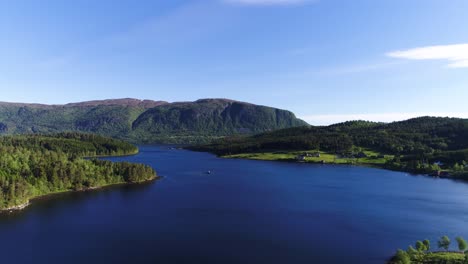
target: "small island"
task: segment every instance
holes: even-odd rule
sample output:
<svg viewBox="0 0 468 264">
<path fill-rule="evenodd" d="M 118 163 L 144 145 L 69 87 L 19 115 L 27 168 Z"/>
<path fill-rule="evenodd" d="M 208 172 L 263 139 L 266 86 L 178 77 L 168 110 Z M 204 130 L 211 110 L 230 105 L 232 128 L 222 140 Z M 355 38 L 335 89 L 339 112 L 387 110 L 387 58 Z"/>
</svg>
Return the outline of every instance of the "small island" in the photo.
<svg viewBox="0 0 468 264">
<path fill-rule="evenodd" d="M 410 245 L 406 251 L 399 249 L 387 264 L 430 264 L 434 263 L 455 264 L 468 264 L 468 243 L 463 237 L 456 237 L 457 247 L 458 251 L 449 251 L 451 243 L 449 236 L 442 236 L 437 243 L 437 246 L 440 251 L 431 251 L 431 244 L 429 240 L 417 241 L 414 247 Z"/>
<path fill-rule="evenodd" d="M 61 133 L 52 135 L 24 135 L 0 137 L 0 211 L 20 210 L 26 207 L 32 199 L 43 196 L 57 193 L 95 189 L 110 185 L 132 183 L 139 183 L 152 180 L 158 177 L 155 171 L 147 165 L 124 162 L 113 162 L 97 159 L 92 157 L 131 155 L 139 152 L 137 147 L 125 142 L 91 134 L 71 133 Z"/>
</svg>

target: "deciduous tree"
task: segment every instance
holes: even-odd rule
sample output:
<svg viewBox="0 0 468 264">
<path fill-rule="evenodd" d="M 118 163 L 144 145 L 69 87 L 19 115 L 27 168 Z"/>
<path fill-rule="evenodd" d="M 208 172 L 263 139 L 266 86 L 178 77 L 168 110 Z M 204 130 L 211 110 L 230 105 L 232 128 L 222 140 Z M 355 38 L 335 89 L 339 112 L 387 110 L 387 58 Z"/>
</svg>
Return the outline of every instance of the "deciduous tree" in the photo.
<svg viewBox="0 0 468 264">
<path fill-rule="evenodd" d="M 449 247 L 451 242 L 449 238 L 447 237 L 449 236 L 443 236 L 443 238 L 442 236 L 438 242 L 438 247 L 441 248 L 445 249 L 447 251 Z"/>
</svg>

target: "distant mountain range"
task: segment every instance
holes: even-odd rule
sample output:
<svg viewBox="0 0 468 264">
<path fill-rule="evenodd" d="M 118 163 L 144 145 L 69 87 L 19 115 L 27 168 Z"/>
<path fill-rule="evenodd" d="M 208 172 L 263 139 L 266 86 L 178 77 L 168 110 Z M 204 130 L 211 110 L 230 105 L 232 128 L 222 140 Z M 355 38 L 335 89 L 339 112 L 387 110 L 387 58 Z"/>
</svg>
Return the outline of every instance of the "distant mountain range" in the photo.
<svg viewBox="0 0 468 264">
<path fill-rule="evenodd" d="M 279 109 L 226 99 L 203 99 L 192 102 L 179 102 L 171 103 L 163 101 L 142 100 L 126 98 L 120 99 L 93 101 L 56 105 L 33 104 L 0 102 L 0 134 L 53 133 L 57 132 L 72 131 L 95 133 L 127 140 L 138 143 L 190 143 L 203 142 L 213 138 L 229 135 L 244 134 L 252 134 L 285 128 L 308 125 L 307 123 L 299 119 L 291 112 Z"/>
</svg>

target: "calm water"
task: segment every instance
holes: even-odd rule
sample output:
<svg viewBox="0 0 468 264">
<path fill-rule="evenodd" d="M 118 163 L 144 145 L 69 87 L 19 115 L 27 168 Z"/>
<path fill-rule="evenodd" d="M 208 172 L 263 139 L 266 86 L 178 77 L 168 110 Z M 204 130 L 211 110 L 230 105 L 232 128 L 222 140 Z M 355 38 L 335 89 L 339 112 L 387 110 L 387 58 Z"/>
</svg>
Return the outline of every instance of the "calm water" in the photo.
<svg viewBox="0 0 468 264">
<path fill-rule="evenodd" d="M 227 263 L 310 263 L 383 263 L 398 247 L 405 247 L 416 240 L 428 238 L 436 245 L 436 238 L 444 234 L 452 236 L 463 235 L 468 238 L 468 184 L 376 169 L 344 166 L 331 166 L 220 159 L 210 154 L 168 149 L 167 147 L 142 147 L 140 155 L 113 159 L 146 163 L 157 169 L 164 179 L 150 184 L 114 187 L 99 191 L 61 195 L 36 201 L 24 212 L 0 216 L 0 254 L 2 263 L 196 263 L 210 264 Z M 212 175 L 205 174 L 211 169 Z"/>
</svg>

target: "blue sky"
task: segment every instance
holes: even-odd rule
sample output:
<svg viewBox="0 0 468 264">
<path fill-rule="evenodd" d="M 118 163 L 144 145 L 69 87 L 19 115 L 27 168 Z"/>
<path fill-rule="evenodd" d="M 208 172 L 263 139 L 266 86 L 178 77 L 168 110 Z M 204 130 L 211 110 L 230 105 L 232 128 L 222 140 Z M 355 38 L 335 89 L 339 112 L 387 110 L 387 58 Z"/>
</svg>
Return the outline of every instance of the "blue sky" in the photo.
<svg viewBox="0 0 468 264">
<path fill-rule="evenodd" d="M 202 98 L 228 98 L 288 109 L 313 124 L 327 124 L 350 119 L 363 119 L 385 121 L 398 120 L 421 115 L 434 115 L 468 117 L 468 15 L 468 0 L 272 0 L 134 1 L 92 0 L 6 1 L 0 0 L 0 101 L 29 102 L 56 104 L 88 100 L 126 97 L 172 101 L 187 101 Z"/>
</svg>

